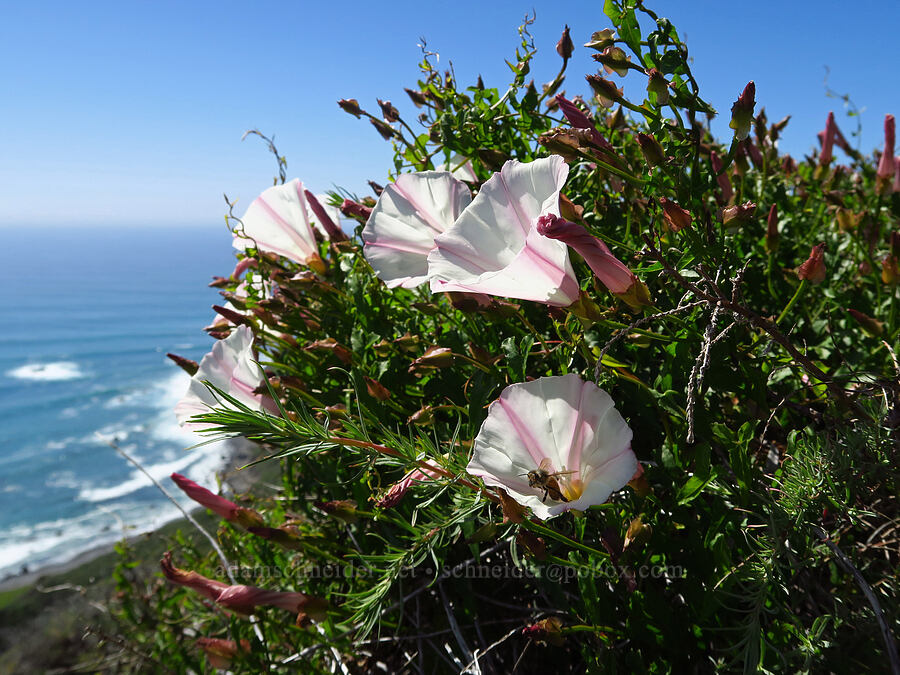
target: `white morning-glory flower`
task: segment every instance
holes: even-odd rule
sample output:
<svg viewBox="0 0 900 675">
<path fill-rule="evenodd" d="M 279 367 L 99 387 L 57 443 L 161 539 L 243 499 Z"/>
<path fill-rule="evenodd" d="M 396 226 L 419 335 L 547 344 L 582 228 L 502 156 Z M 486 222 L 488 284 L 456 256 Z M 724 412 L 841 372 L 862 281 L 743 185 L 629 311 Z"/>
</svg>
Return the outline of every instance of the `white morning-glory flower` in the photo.
<svg viewBox="0 0 900 675">
<path fill-rule="evenodd" d="M 262 372 L 253 359 L 253 334 L 248 326 L 239 326 L 226 338 L 215 343 L 211 351 L 203 357 L 196 373 L 192 376 L 188 390 L 175 407 L 175 415 L 180 425 L 192 431 L 208 430 L 209 425 L 187 421 L 193 416 L 210 412 L 215 407 L 232 407 L 228 402 L 220 401 L 203 382 L 208 382 L 251 409 L 260 410 L 267 409 L 271 411 L 276 408 L 271 401 L 254 392 L 263 382 Z"/>
<path fill-rule="evenodd" d="M 233 242 L 236 249 L 243 250 L 253 247 L 285 257 L 296 262 L 308 265 L 314 269 L 323 269 L 323 264 L 319 256 L 314 229 L 315 218 L 311 213 L 302 183 L 298 178 L 286 183 L 269 188 L 253 201 L 242 218 L 243 225 L 236 230 Z"/>
<path fill-rule="evenodd" d="M 452 225 L 459 215 L 471 201 L 469 189 L 448 172 L 425 171 L 400 175 L 395 182 L 385 187 L 362 232 L 365 256 L 377 275 L 390 288 L 396 287 L 413 288 L 428 280 L 428 255 L 434 247 L 434 239 Z"/>
<path fill-rule="evenodd" d="M 487 417 L 474 441 L 474 453 L 466 471 L 482 478 L 486 485 L 502 487 L 519 503 L 530 508 L 538 518 L 546 519 L 570 509 L 582 510 L 606 501 L 611 493 L 622 488 L 631 480 L 638 468 L 638 462 L 631 448 L 632 431 L 615 407 L 611 397 L 600 388 L 574 374 L 566 374 L 508 386 L 490 406 Z M 529 472 L 543 469 L 556 481 L 548 492 L 539 485 L 530 485 Z"/>
<path fill-rule="evenodd" d="M 538 217 L 549 214 L 559 215 L 559 196 L 568 174 L 568 167 L 562 158 L 556 155 L 528 163 L 510 160 L 482 186 L 480 192 L 449 229 L 434 239 L 435 248 L 428 256 L 428 274 L 433 292 L 450 291 L 466 291 L 536 301 L 558 306 L 566 306 L 578 299 L 579 287 L 570 263 L 567 248 L 563 243 L 541 236 L 536 229 Z"/>
</svg>

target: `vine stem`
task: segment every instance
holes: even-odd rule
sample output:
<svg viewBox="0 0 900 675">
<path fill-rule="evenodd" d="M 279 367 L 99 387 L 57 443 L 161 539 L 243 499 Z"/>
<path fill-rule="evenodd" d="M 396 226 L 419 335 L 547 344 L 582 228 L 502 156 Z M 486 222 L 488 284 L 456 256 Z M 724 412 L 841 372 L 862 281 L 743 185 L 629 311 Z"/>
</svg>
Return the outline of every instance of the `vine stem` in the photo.
<svg viewBox="0 0 900 675">
<path fill-rule="evenodd" d="M 608 553 L 593 548 L 583 544 L 551 529 L 545 526 L 526 519 L 520 525 L 531 531 L 554 539 L 573 548 L 575 548 L 591 555 L 598 555 L 604 557 L 608 557 Z"/>
<path fill-rule="evenodd" d="M 801 295 L 805 288 L 806 284 L 806 279 L 802 279 L 797 289 L 788 303 L 775 320 L 775 325 L 779 324 L 792 308 Z"/>
</svg>

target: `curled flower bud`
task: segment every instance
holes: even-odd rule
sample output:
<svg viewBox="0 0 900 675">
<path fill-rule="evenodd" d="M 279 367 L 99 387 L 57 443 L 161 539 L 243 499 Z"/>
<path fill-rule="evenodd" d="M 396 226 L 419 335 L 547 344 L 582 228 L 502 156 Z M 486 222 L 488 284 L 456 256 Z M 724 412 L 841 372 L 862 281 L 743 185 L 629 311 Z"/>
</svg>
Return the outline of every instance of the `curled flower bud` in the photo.
<svg viewBox="0 0 900 675">
<path fill-rule="evenodd" d="M 383 139 L 390 140 L 395 137 L 396 133 L 395 129 L 383 121 L 373 118 L 369 118 L 370 123 L 374 126 Z"/>
<path fill-rule="evenodd" d="M 611 29 L 603 29 L 605 30 L 594 32 L 592 35 L 590 41 L 584 44 L 585 47 L 601 51 L 615 42 L 615 32 Z"/>
<path fill-rule="evenodd" d="M 408 370 L 413 373 L 418 373 L 445 367 L 451 365 L 455 357 L 450 348 L 435 345 L 428 348 L 422 356 L 413 361 Z"/>
<path fill-rule="evenodd" d="M 198 370 L 200 365 L 195 361 L 172 353 L 168 353 L 165 355 L 174 362 L 192 377 Z"/>
<path fill-rule="evenodd" d="M 864 332 L 871 337 L 877 337 L 883 334 L 884 328 L 883 322 L 877 320 L 860 311 L 853 309 L 847 309 L 848 313 L 856 320 L 863 329 Z"/>
<path fill-rule="evenodd" d="M 365 379 L 368 394 L 377 400 L 382 402 L 391 397 L 390 391 L 380 383 L 372 378 L 366 376 Z"/>
<path fill-rule="evenodd" d="M 649 304 L 649 296 L 643 283 L 620 261 L 615 257 L 601 240 L 589 234 L 583 227 L 552 214 L 547 214 L 538 218 L 536 228 L 538 233 L 549 238 L 562 241 L 579 253 L 600 281 L 606 286 L 609 291 L 634 308 Z"/>
<path fill-rule="evenodd" d="M 742 226 L 751 221 L 757 205 L 750 200 L 745 203 L 724 208 L 721 213 L 722 222 L 726 227 L 735 228 Z"/>
<path fill-rule="evenodd" d="M 212 511 L 227 521 L 235 523 L 243 527 L 257 526 L 263 524 L 262 516 L 254 510 L 241 507 L 229 500 L 213 493 L 182 475 L 177 473 L 172 473 L 171 478 L 182 491 L 193 500 Z"/>
<path fill-rule="evenodd" d="M 437 470 L 425 468 L 423 469 L 416 469 L 407 473 L 401 480 L 390 486 L 386 492 L 375 502 L 377 507 L 385 509 L 393 508 L 401 501 L 413 482 L 418 481 L 426 481 L 434 479 L 441 475 Z"/>
<path fill-rule="evenodd" d="M 340 99 L 338 102 L 339 107 L 347 113 L 359 118 L 363 112 L 356 99 Z"/>
<path fill-rule="evenodd" d="M 598 74 L 590 74 L 585 77 L 591 87 L 600 105 L 605 108 L 611 108 L 614 103 L 623 99 L 623 90 L 616 87 L 614 83 L 604 78 Z"/>
<path fill-rule="evenodd" d="M 216 601 L 222 591 L 229 587 L 228 584 L 210 579 L 196 572 L 183 570 L 174 566 L 171 559 L 171 552 L 166 551 L 160 563 L 164 577 L 173 583 L 191 588 L 210 600 Z"/>
<path fill-rule="evenodd" d="M 664 163 L 666 158 L 662 147 L 655 137 L 645 133 L 638 133 L 636 138 L 642 153 L 649 166 L 654 167 Z"/>
<path fill-rule="evenodd" d="M 249 653 L 251 649 L 249 641 L 245 640 L 241 640 L 239 645 L 235 641 L 223 639 L 202 637 L 197 639 L 196 643 L 198 647 L 204 651 L 211 667 L 220 670 L 230 670 L 232 661 L 242 653 Z"/>
<path fill-rule="evenodd" d="M 566 61 L 572 56 L 574 49 L 574 45 L 570 36 L 570 28 L 566 24 L 564 30 L 560 39 L 556 45 L 556 51 L 563 60 Z"/>
<path fill-rule="evenodd" d="M 715 151 L 710 152 L 710 159 L 713 171 L 715 173 L 717 182 L 720 190 L 720 203 L 727 203 L 733 198 L 733 190 L 729 178 L 724 172 L 723 165 L 721 160 Z"/>
<path fill-rule="evenodd" d="M 317 501 L 314 505 L 327 514 L 339 519 L 348 524 L 354 523 L 359 519 L 356 502 L 352 500 L 333 500 L 327 502 Z"/>
<path fill-rule="evenodd" d="M 897 258 L 892 255 L 887 255 L 882 262 L 882 271 L 881 275 L 883 282 L 887 285 L 893 286 L 897 284 L 900 279 L 900 271 L 898 268 Z"/>
<path fill-rule="evenodd" d="M 412 90 L 408 88 L 405 88 L 406 93 L 414 104 L 418 107 L 421 107 L 427 104 L 427 99 L 423 93 L 419 91 Z"/>
<path fill-rule="evenodd" d="M 767 220 L 767 228 L 765 240 L 765 247 L 768 253 L 774 253 L 777 249 L 779 244 L 780 236 L 778 228 L 778 218 L 777 207 L 774 203 L 770 208 Z"/>
<path fill-rule="evenodd" d="M 621 48 L 614 46 L 608 46 L 602 53 L 593 55 L 593 59 L 599 62 L 603 65 L 604 71 L 609 74 L 615 73 L 621 77 L 627 75 L 630 59 Z"/>
<path fill-rule="evenodd" d="M 562 623 L 560 619 L 556 617 L 550 617 L 528 626 L 522 630 L 522 635 L 538 642 L 555 646 L 561 646 L 565 643 L 562 634 Z"/>
<path fill-rule="evenodd" d="M 363 222 L 367 221 L 373 209 L 357 202 L 345 199 L 340 207 L 341 213 L 348 217 L 350 217 Z"/>
<path fill-rule="evenodd" d="M 664 219 L 670 230 L 674 232 L 690 227 L 692 220 L 691 214 L 680 206 L 675 202 L 662 196 L 659 200 L 663 208 L 663 213 Z"/>
<path fill-rule="evenodd" d="M 325 338 L 312 342 L 304 348 L 307 350 L 325 350 L 332 351 L 335 356 L 343 363 L 348 364 L 352 362 L 352 352 L 346 347 L 338 342 L 333 338 Z"/>
<path fill-rule="evenodd" d="M 820 243 L 812 248 L 808 259 L 797 268 L 797 276 L 802 280 L 807 280 L 813 284 L 818 284 L 825 280 L 826 270 L 824 258 L 825 243 Z"/>
<path fill-rule="evenodd" d="M 308 190 L 304 190 L 308 205 L 318 221 L 318 223 L 325 231 L 330 241 L 335 242 L 342 241 L 346 241 L 347 237 L 337 224 L 333 220 L 313 193 Z"/>
<path fill-rule="evenodd" d="M 384 120 L 390 123 L 399 121 L 400 117 L 399 112 L 395 106 L 394 107 L 390 101 L 384 101 L 380 99 L 376 99 L 381 109 Z"/>
<path fill-rule="evenodd" d="M 831 162 L 833 155 L 832 151 L 837 129 L 833 112 L 829 112 L 826 122 L 825 128 L 821 135 L 822 147 L 819 157 L 819 165 L 826 166 Z"/>
<path fill-rule="evenodd" d="M 745 140 L 749 135 L 753 120 L 753 111 L 755 104 L 755 85 L 754 81 L 750 81 L 732 107 L 732 118 L 728 126 L 734 130 L 735 138 L 740 141 Z"/>
<path fill-rule="evenodd" d="M 647 89 L 648 93 L 655 94 L 657 104 L 661 106 L 666 105 L 669 101 L 670 95 L 668 86 L 670 85 L 662 73 L 657 68 L 652 68 L 647 71 L 648 79 Z"/>
<path fill-rule="evenodd" d="M 889 194 L 893 188 L 893 180 L 895 176 L 895 159 L 894 155 L 895 143 L 895 119 L 893 115 L 886 115 L 884 123 L 884 148 L 876 172 L 878 189 L 880 194 Z"/>
</svg>

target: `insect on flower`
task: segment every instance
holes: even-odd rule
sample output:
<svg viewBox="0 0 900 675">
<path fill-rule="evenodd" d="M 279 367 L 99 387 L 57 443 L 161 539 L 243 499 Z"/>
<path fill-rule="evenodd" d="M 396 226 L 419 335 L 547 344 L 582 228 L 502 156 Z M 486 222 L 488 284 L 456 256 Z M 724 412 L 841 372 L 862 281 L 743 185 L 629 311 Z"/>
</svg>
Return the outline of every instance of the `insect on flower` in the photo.
<svg viewBox="0 0 900 675">
<path fill-rule="evenodd" d="M 527 473 L 529 487 L 544 489 L 542 500 L 545 503 L 548 496 L 552 499 L 558 501 L 566 502 L 571 501 L 561 492 L 557 477 L 558 476 L 573 474 L 577 472 L 573 471 L 560 471 L 556 472 L 552 471 L 552 461 L 549 457 L 545 457 L 541 462 L 538 469 L 532 470 Z"/>
</svg>

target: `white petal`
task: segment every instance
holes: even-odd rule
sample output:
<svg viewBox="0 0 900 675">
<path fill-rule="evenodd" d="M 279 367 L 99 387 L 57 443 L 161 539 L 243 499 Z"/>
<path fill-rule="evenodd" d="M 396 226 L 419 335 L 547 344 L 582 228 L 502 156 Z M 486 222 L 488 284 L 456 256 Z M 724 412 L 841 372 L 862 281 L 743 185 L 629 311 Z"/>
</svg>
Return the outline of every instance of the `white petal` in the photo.
<svg viewBox="0 0 900 675">
<path fill-rule="evenodd" d="M 575 374 L 548 377 L 507 387 L 489 408 L 488 415 L 475 441 L 475 451 L 467 469 L 473 475 L 480 476 L 488 485 L 503 486 L 519 502 L 529 507 L 542 519 L 573 508 L 582 509 L 604 502 L 612 492 L 624 486 L 637 470 L 637 461 L 630 447 L 632 432 L 614 406 L 608 394 L 591 382 L 586 382 Z M 550 458 L 550 472 L 570 472 L 557 476 L 561 486 L 573 479 L 580 479 L 585 487 L 582 493 L 575 501 L 542 503 L 543 489 L 528 487 L 527 473 L 540 467 L 544 458 Z"/>
<path fill-rule="evenodd" d="M 206 425 L 188 422 L 189 418 L 195 415 L 209 412 L 211 408 L 224 405 L 203 383 L 208 382 L 249 407 L 258 410 L 263 410 L 262 397 L 252 392 L 263 382 L 259 366 L 252 361 L 253 334 L 247 326 L 239 326 L 228 338 L 216 342 L 210 353 L 206 354 L 200 362 L 198 371 L 193 375 L 187 392 L 175 407 L 176 418 L 181 425 L 194 431 L 205 429 Z"/>
<path fill-rule="evenodd" d="M 300 263 L 305 263 L 318 255 L 318 251 L 312 227 L 310 223 L 309 211 L 302 184 L 297 178 L 290 182 L 267 189 L 251 204 L 242 218 L 243 228 L 239 227 L 235 234 L 234 247 L 242 250 L 251 247 L 275 253 Z"/>
<path fill-rule="evenodd" d="M 435 248 L 428 257 L 428 273 L 432 278 L 431 291 L 463 290 L 564 305 L 571 304 L 577 297 L 577 286 L 565 243 L 540 236 L 534 229 L 538 217 L 545 214 L 559 215 L 559 194 L 568 174 L 568 167 L 558 155 L 528 163 L 510 160 L 482 186 L 481 191 L 450 228 L 435 239 Z"/>
<path fill-rule="evenodd" d="M 434 246 L 434 238 L 449 228 L 472 199 L 467 187 L 446 172 L 427 171 L 400 175 L 395 182 L 385 187 L 362 232 L 365 256 L 379 277 L 390 287 L 402 286 L 410 289 L 426 281 L 428 273 L 427 256 Z"/>
<path fill-rule="evenodd" d="M 454 178 L 468 182 L 477 182 L 478 178 L 470 161 L 462 155 L 457 153 L 451 157 L 449 161 L 437 167 L 436 171 L 449 171 Z"/>
</svg>

